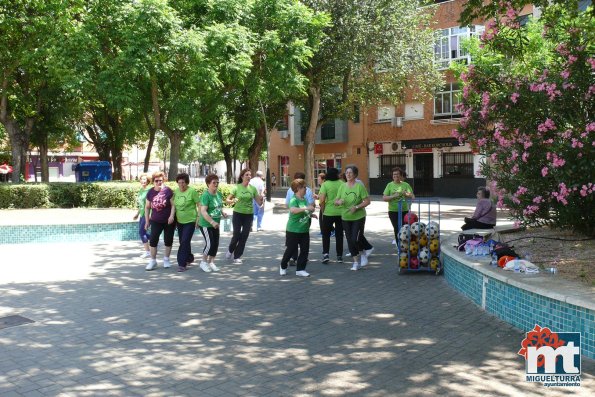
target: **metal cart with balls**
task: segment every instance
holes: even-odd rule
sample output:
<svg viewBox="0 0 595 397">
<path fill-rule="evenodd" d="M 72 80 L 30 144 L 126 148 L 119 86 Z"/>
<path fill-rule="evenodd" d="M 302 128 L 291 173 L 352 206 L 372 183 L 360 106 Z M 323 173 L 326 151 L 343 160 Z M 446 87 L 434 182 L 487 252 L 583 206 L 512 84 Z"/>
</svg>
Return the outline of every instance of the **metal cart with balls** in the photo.
<svg viewBox="0 0 595 397">
<path fill-rule="evenodd" d="M 403 201 L 399 202 L 398 233 L 397 247 L 398 257 L 399 273 L 410 272 L 433 272 L 440 275 L 442 268 L 440 257 L 440 201 L 433 199 L 406 200 L 407 207 L 403 205 Z"/>
</svg>

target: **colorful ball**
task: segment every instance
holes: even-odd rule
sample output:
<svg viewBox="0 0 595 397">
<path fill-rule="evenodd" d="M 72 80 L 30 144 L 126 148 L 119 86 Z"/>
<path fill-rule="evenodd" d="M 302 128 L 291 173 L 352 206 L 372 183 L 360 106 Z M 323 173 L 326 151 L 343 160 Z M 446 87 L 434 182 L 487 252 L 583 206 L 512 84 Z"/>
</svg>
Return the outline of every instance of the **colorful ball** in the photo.
<svg viewBox="0 0 595 397">
<path fill-rule="evenodd" d="M 428 248 L 426 247 L 422 247 L 419 251 L 419 256 L 418 254 L 419 260 L 419 261 L 422 265 L 426 265 L 430 259 L 430 252 Z"/>
<path fill-rule="evenodd" d="M 436 255 L 439 251 L 439 240 L 437 239 L 431 239 L 429 245 L 429 249 L 432 255 Z"/>
<path fill-rule="evenodd" d="M 440 266 L 440 262 L 438 257 L 432 257 L 430 261 L 430 268 L 433 270 L 438 270 L 436 269 Z"/>
<path fill-rule="evenodd" d="M 427 233 L 429 238 L 432 239 L 438 238 L 439 236 L 439 224 L 433 221 L 429 223 L 426 229 L 426 233 Z"/>
<path fill-rule="evenodd" d="M 400 255 L 399 262 L 400 268 L 406 268 L 408 264 L 408 257 L 407 253 L 401 253 Z"/>
<path fill-rule="evenodd" d="M 409 245 L 409 251 L 412 257 L 415 256 L 417 256 L 417 254 L 419 250 L 419 244 L 415 241 L 411 241 Z"/>
<path fill-rule="evenodd" d="M 404 217 L 404 222 L 410 225 L 413 223 L 418 221 L 418 218 L 416 214 L 412 212 L 408 212 Z"/>
<path fill-rule="evenodd" d="M 416 222 L 412 224 L 410 228 L 411 232 L 411 234 L 417 237 L 422 235 L 425 231 L 425 226 L 423 223 L 419 222 Z"/>
<path fill-rule="evenodd" d="M 419 244 L 422 248 L 423 247 L 427 246 L 428 242 L 428 238 L 426 234 L 424 232 L 419 239 Z"/>
<path fill-rule="evenodd" d="M 412 257 L 410 260 L 410 268 L 413 269 L 418 269 L 419 267 L 419 259 L 415 257 Z"/>
<path fill-rule="evenodd" d="M 408 225 L 403 225 L 400 230 L 398 235 L 399 239 L 401 242 L 405 242 L 409 241 L 410 233 L 410 226 Z"/>
<path fill-rule="evenodd" d="M 400 242 L 399 247 L 400 248 L 399 251 L 402 252 L 408 252 L 409 248 L 409 244 L 405 241 L 406 242 Z"/>
</svg>

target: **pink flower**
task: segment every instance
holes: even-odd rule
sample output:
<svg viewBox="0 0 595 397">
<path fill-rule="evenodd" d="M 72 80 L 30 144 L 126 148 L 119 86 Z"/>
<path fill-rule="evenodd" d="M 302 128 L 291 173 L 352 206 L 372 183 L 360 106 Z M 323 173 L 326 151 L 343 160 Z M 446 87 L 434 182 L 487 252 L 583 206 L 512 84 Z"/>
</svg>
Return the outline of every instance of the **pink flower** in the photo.
<svg viewBox="0 0 595 397">
<path fill-rule="evenodd" d="M 523 142 L 523 145 L 525 150 L 531 147 L 532 145 L 533 147 L 533 143 L 531 141 L 527 140 Z"/>
<path fill-rule="evenodd" d="M 587 63 L 589 63 L 591 67 L 591 69 L 595 69 L 595 58 L 591 57 L 592 58 L 587 59 Z"/>
<path fill-rule="evenodd" d="M 488 91 L 482 93 L 482 105 L 485 106 L 489 105 L 490 99 L 490 95 Z"/>
<path fill-rule="evenodd" d="M 593 122 L 589 123 L 586 127 L 586 131 L 588 132 L 592 132 L 595 131 L 595 122 Z"/>
<path fill-rule="evenodd" d="M 583 148 L 584 144 L 575 138 L 572 138 L 572 145 L 571 143 L 572 148 Z"/>
<path fill-rule="evenodd" d="M 543 167 L 541 171 L 542 177 L 546 177 L 548 175 L 548 171 L 549 171 L 548 167 Z"/>
<path fill-rule="evenodd" d="M 529 153 L 528 152 L 524 152 L 522 155 L 522 161 L 526 163 L 529 156 Z"/>
<path fill-rule="evenodd" d="M 541 203 L 543 200 L 542 196 L 535 196 L 537 197 L 533 198 L 533 202 L 537 204 Z"/>
<path fill-rule="evenodd" d="M 578 59 L 577 57 L 573 55 L 569 55 L 568 58 L 568 62 L 569 64 L 573 64 Z"/>
<path fill-rule="evenodd" d="M 523 186 L 519 186 L 516 193 L 517 196 L 521 195 L 527 192 L 528 190 L 527 188 Z"/>
<path fill-rule="evenodd" d="M 560 76 L 564 78 L 564 79 L 568 79 L 570 75 L 570 71 L 567 69 L 566 69 L 560 73 Z"/>
<path fill-rule="evenodd" d="M 515 92 L 515 93 L 512 94 L 510 98 L 512 102 L 516 104 L 518 99 L 520 95 L 520 94 Z"/>
<path fill-rule="evenodd" d="M 559 157 L 554 153 L 553 155 L 553 159 L 552 164 L 554 168 L 558 168 L 564 166 L 565 162 L 566 162 L 563 158 Z"/>
</svg>

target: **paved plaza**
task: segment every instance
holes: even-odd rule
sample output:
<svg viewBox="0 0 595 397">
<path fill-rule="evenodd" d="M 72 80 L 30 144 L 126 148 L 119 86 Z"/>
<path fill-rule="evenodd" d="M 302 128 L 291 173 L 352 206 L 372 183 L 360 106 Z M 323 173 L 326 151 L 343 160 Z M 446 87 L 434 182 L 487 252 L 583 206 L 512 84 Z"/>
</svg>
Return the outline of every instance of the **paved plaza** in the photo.
<svg viewBox="0 0 595 397">
<path fill-rule="evenodd" d="M 292 270 L 286 277 L 279 276 L 278 267 L 284 247 L 284 228 L 287 215 L 266 211 L 264 222 L 265 232 L 251 233 L 242 265 L 233 265 L 222 258 L 231 235 L 223 232 L 218 273 L 203 273 L 196 265 L 184 273 L 177 273 L 175 267 L 146 272 L 138 242 L 0 245 L 0 317 L 18 314 L 36 322 L 30 324 L 0 329 L 0 396 L 231 396 L 563 396 L 592 396 L 595 391 L 595 362 L 583 358 L 581 388 L 550 388 L 526 382 L 523 357 L 516 355 L 525 333 L 489 315 L 449 287 L 443 277 L 428 273 L 398 275 L 385 203 L 374 200 L 366 223 L 367 237 L 375 247 L 368 269 L 352 273 L 349 261 L 341 263 L 320 264 L 321 243 L 316 222 L 313 226 L 308 278 L 297 278 Z M 443 237 L 454 234 L 464 215 L 471 213 L 475 200 L 455 201 L 442 205 Z M 199 232 L 192 244 L 195 254 L 203 248 Z M 134 211 L 122 211 L 122 216 L 131 217 Z"/>
</svg>

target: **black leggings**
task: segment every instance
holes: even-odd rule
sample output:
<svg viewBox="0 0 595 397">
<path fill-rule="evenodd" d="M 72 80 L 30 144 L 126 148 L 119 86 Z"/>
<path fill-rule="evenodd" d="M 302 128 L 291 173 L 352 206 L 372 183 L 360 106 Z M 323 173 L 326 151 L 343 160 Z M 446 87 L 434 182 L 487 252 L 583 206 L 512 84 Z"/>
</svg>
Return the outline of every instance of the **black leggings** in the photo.
<svg viewBox="0 0 595 397">
<path fill-rule="evenodd" d="M 199 226 L 200 230 L 205 240 L 205 246 L 203 250 L 203 255 L 206 254 L 207 256 L 214 257 L 217 255 L 219 243 L 220 236 L 220 232 L 219 228 L 207 227 Z"/>
<path fill-rule="evenodd" d="M 339 216 L 333 216 L 326 215 L 322 217 L 321 227 L 323 248 L 323 254 L 328 254 L 330 249 L 330 240 L 333 229 L 335 230 L 336 250 L 337 256 L 343 256 L 343 225 L 340 214 Z"/>
<path fill-rule="evenodd" d="M 253 221 L 253 214 L 245 214 L 239 213 L 234 211 L 232 217 L 233 231 L 233 235 L 231 241 L 229 245 L 228 251 L 233 254 L 234 259 L 240 258 L 243 254 Z"/>
<path fill-rule="evenodd" d="M 343 220 L 343 226 L 345 233 L 349 250 L 352 257 L 356 257 L 360 251 L 371 248 L 365 248 L 371 246 L 364 236 L 364 231 L 366 218 L 364 217 L 357 220 L 351 221 L 347 221 Z"/>
<path fill-rule="evenodd" d="M 297 261 L 296 271 L 305 270 L 308 259 L 310 238 L 309 233 L 298 233 L 286 231 L 286 248 L 281 263 L 281 268 L 287 269 L 288 263 L 291 257 L 295 254 L 297 254 L 299 248 L 299 255 Z"/>
<path fill-rule="evenodd" d="M 151 220 L 150 223 L 151 230 L 150 237 L 150 247 L 157 247 L 160 235 L 164 231 L 164 245 L 167 247 L 171 247 L 173 244 L 174 235 L 176 227 L 175 222 L 171 224 L 165 223 L 161 223 Z"/>
<path fill-rule="evenodd" d="M 477 221 L 477 220 L 470 218 L 465 218 L 465 223 L 461 228 L 462 230 L 477 229 L 491 229 L 495 227 L 495 225 L 492 225 Z"/>
</svg>

